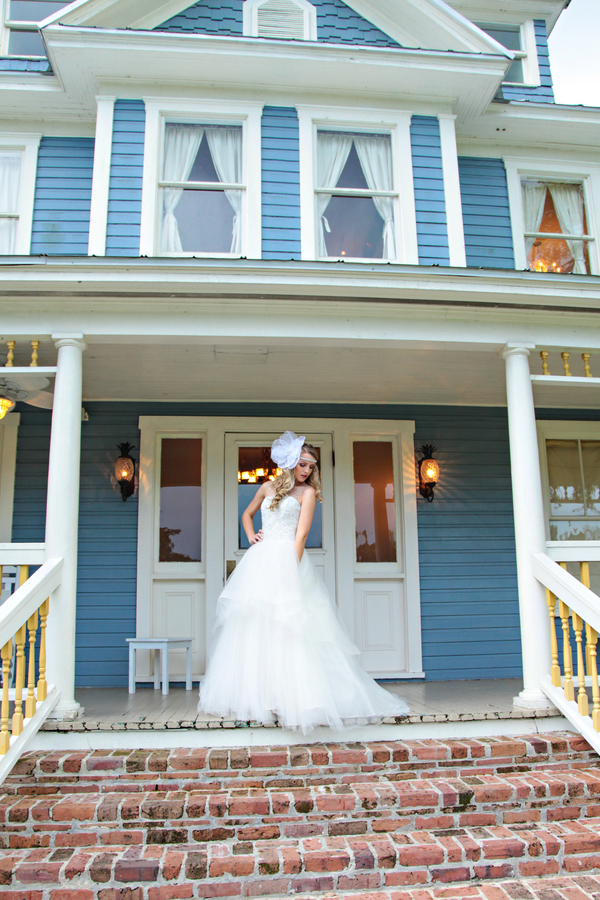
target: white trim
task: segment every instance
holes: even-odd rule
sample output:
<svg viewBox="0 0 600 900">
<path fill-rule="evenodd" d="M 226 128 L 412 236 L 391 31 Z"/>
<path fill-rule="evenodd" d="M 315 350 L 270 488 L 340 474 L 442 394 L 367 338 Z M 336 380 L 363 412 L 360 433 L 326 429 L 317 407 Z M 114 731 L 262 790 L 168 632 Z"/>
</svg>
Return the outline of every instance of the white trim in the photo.
<svg viewBox="0 0 600 900">
<path fill-rule="evenodd" d="M 596 548 L 600 549 L 600 541 L 573 542 L 569 541 L 551 541 L 550 532 L 550 522 L 549 481 L 546 448 L 546 439 L 581 440 L 600 440 L 600 421 L 538 420 L 537 424 L 538 446 L 544 506 L 544 514 L 547 542 L 553 548 L 563 545 L 567 548 L 587 546 L 591 549 Z M 586 517 L 572 517 L 579 519 L 584 522 Z M 557 558 L 555 552 L 552 557 Z"/>
<path fill-rule="evenodd" d="M 242 103 L 224 100 L 191 100 L 144 98 L 146 113 L 140 245 L 140 256 L 165 255 L 158 252 L 158 187 L 165 122 L 166 118 L 178 118 L 199 121 L 238 124 L 243 128 L 242 179 L 247 189 L 243 192 L 242 213 L 242 248 L 239 256 L 251 259 L 261 259 L 261 117 L 264 104 L 260 101 L 246 101 Z M 198 252 L 176 255 L 214 258 L 217 254 L 211 253 L 203 254 Z M 222 254 L 229 258 L 231 254 Z"/>
<path fill-rule="evenodd" d="M 391 261 L 409 264 L 418 264 L 418 250 L 410 133 L 410 126 L 412 115 L 411 111 L 361 110 L 298 105 L 300 155 L 301 255 L 303 260 L 317 260 L 317 225 L 315 207 L 316 158 L 317 148 L 316 134 L 319 127 L 383 132 L 390 133 L 392 148 L 393 183 L 399 197 L 395 203 L 394 216 L 396 235 L 397 259 Z M 389 260 L 361 259 L 352 262 L 377 263 L 387 263 Z M 333 257 L 319 261 L 335 261 Z"/>
<path fill-rule="evenodd" d="M 455 125 L 455 116 L 451 114 L 438 114 L 439 123 L 443 174 L 450 266 L 467 267 L 466 255 L 459 172 Z"/>
<path fill-rule="evenodd" d="M 541 85 L 541 80 L 537 48 L 537 43 L 535 31 L 535 24 L 533 19 L 527 19 L 521 26 L 521 45 L 526 55 L 522 60 L 524 81 L 524 86 L 536 87 Z"/>
<path fill-rule="evenodd" d="M 258 8 L 270 0 L 246 0 L 243 4 L 243 32 L 244 36 L 259 37 L 258 32 Z M 307 0 L 290 0 L 303 11 L 304 40 L 313 41 L 317 41 L 317 27 L 316 8 Z"/>
<path fill-rule="evenodd" d="M 21 163 L 18 205 L 18 222 L 15 246 L 15 255 L 26 255 L 30 254 L 32 224 L 39 143 L 41 139 L 41 134 L 0 134 L 0 152 L 7 151 L 19 151 L 21 155 Z"/>
<path fill-rule="evenodd" d="M 522 178 L 526 177 L 537 178 L 542 181 L 547 180 L 573 181 L 582 183 L 583 187 L 588 233 L 596 239 L 588 242 L 591 274 L 596 275 L 600 274 L 599 241 L 598 224 L 600 220 L 600 165 L 593 163 L 570 162 L 532 157 L 519 157 L 503 156 L 506 172 L 516 270 L 527 269 L 524 238 L 524 219 L 521 184 Z"/>
<path fill-rule="evenodd" d="M 116 96 L 96 96 L 97 110 L 94 153 L 93 174 L 88 251 L 88 255 L 104 256 L 106 249 L 106 237 L 111 160 L 112 152 L 114 107 Z"/>
<path fill-rule="evenodd" d="M 12 536 L 12 526 L 17 446 L 17 437 L 21 414 L 12 412 L 8 414 L 0 423 L 0 543 L 10 543 Z"/>
</svg>

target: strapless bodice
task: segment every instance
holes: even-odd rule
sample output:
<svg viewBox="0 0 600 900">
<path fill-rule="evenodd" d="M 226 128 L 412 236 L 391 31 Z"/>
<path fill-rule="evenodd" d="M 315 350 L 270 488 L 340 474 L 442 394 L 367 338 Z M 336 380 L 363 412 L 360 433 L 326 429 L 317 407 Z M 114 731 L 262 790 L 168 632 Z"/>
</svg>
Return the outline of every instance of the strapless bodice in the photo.
<svg viewBox="0 0 600 900">
<path fill-rule="evenodd" d="M 279 503 L 278 507 L 274 510 L 270 509 L 272 497 L 266 497 L 263 501 L 261 507 L 263 540 L 295 540 L 296 533 L 301 507 L 299 502 L 295 497 L 285 496 Z"/>
</svg>

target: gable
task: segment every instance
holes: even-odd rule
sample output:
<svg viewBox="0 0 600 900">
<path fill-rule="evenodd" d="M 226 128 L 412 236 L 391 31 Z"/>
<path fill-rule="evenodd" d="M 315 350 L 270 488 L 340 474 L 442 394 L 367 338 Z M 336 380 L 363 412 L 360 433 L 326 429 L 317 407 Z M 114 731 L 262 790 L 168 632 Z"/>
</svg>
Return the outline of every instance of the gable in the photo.
<svg viewBox="0 0 600 900">
<path fill-rule="evenodd" d="M 341 43 L 360 44 L 370 46 L 399 47 L 399 43 L 356 12 L 342 0 L 311 0 L 316 9 L 317 25 L 317 40 L 326 43 Z M 157 26 L 152 30 L 163 32 L 195 33 L 228 36 L 243 36 L 243 0 L 199 0 L 191 6 Z"/>
</svg>

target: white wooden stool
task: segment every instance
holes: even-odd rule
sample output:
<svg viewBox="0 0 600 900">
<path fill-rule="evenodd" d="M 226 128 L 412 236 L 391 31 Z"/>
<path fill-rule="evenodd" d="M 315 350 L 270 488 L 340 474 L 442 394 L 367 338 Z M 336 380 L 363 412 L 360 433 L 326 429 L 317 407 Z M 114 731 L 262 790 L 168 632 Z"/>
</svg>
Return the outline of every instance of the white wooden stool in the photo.
<svg viewBox="0 0 600 900">
<path fill-rule="evenodd" d="M 154 650 L 154 689 L 158 690 L 160 686 L 160 670 L 157 650 L 161 652 L 162 659 L 162 691 L 163 695 L 169 694 L 169 673 L 168 662 L 170 649 L 186 649 L 186 691 L 192 690 L 191 657 L 191 651 L 192 639 L 174 638 L 155 638 L 130 638 L 126 639 L 129 645 L 129 693 L 135 693 L 136 687 L 136 651 L 142 649 Z"/>
</svg>

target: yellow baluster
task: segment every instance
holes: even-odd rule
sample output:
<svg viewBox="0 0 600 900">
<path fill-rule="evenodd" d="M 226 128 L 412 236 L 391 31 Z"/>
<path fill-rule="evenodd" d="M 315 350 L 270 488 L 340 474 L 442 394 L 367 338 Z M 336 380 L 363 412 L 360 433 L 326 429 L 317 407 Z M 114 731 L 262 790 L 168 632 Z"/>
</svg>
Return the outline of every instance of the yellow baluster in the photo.
<svg viewBox="0 0 600 900">
<path fill-rule="evenodd" d="M 589 705 L 585 685 L 585 672 L 583 646 L 583 619 L 573 611 L 572 616 L 575 634 L 577 651 L 577 672 L 579 685 L 577 702 L 580 714 L 587 717 L 589 714 Z"/>
<path fill-rule="evenodd" d="M 550 623 L 551 651 L 552 658 L 551 679 L 553 686 L 561 687 L 561 673 L 558 658 L 558 646 L 556 632 L 555 614 L 556 598 L 552 592 L 546 589 L 547 603 L 549 609 Z"/>
<path fill-rule="evenodd" d="M 27 634 L 26 624 L 24 623 L 18 630 L 15 636 L 16 652 L 15 696 L 15 702 L 14 711 L 12 719 L 12 733 L 16 736 L 22 733 L 23 727 L 23 712 L 22 697 L 25 680 L 25 654 L 24 650 Z"/>
<path fill-rule="evenodd" d="M 29 565 L 21 565 L 19 568 L 19 586 L 21 586 L 28 580 L 29 576 Z"/>
<path fill-rule="evenodd" d="M 0 737 L 0 755 L 6 754 L 10 748 L 9 717 L 9 686 L 10 664 L 12 656 L 12 638 L 2 648 L 0 652 L 2 661 L 3 680 L 1 714 Z"/>
<path fill-rule="evenodd" d="M 26 718 L 31 718 L 35 714 L 36 708 L 35 685 L 35 647 L 36 635 L 38 624 L 38 612 L 36 611 L 27 621 L 27 625 L 29 633 L 29 654 L 28 677 L 28 692 L 26 702 L 26 710 L 25 712 Z"/>
<path fill-rule="evenodd" d="M 549 367 L 547 360 L 550 352 L 544 350 L 540 352 L 540 356 L 542 360 L 543 375 L 550 375 Z"/>
<path fill-rule="evenodd" d="M 49 598 L 47 598 L 41 606 L 39 610 L 40 616 L 40 640 L 39 663 L 39 673 L 37 695 L 38 702 L 43 702 L 47 697 L 46 666 L 46 634 L 47 620 L 49 609 Z"/>
<path fill-rule="evenodd" d="M 5 366 L 8 367 L 14 367 L 14 349 L 17 342 L 13 340 L 11 341 L 7 341 L 7 349 L 8 347 L 7 360 Z"/>
<path fill-rule="evenodd" d="M 598 678 L 597 657 L 597 644 L 598 636 L 596 632 L 590 625 L 586 623 L 586 637 L 587 645 L 590 649 L 590 667 L 589 671 L 591 676 L 592 684 L 593 707 L 592 718 L 592 723 L 595 730 L 600 732 L 600 687 Z"/>
<path fill-rule="evenodd" d="M 36 340 L 31 341 L 32 352 L 31 357 L 30 367 L 38 367 L 38 350 L 40 345 L 40 341 Z"/>
<path fill-rule="evenodd" d="M 572 372 L 571 374 L 568 360 L 570 355 L 569 352 L 561 352 L 561 358 L 563 359 L 564 367 L 564 375 L 572 378 Z"/>
<path fill-rule="evenodd" d="M 589 589 L 591 585 L 590 584 L 589 562 L 585 561 L 580 561 L 580 582 Z M 590 648 L 586 639 L 586 646 L 585 650 L 586 654 L 586 670 L 589 675 L 591 662 L 590 655 Z M 587 633 L 587 624 L 586 626 L 586 635 Z"/>
<path fill-rule="evenodd" d="M 590 357 L 590 353 L 582 353 L 582 359 L 584 363 L 584 369 L 585 377 L 593 377 L 589 363 Z"/>
</svg>

